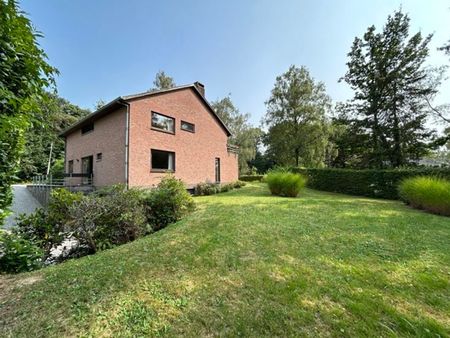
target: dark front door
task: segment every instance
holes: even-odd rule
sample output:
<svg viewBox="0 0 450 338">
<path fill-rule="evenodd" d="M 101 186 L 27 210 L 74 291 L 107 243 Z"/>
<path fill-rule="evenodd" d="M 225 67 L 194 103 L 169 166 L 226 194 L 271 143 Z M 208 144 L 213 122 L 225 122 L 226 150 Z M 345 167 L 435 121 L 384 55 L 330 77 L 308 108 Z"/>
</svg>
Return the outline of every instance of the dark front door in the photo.
<svg viewBox="0 0 450 338">
<path fill-rule="evenodd" d="M 84 184 L 88 184 L 92 183 L 91 180 L 92 175 L 93 171 L 93 156 L 82 157 L 82 173 L 88 175 L 83 175 L 82 182 Z"/>
<path fill-rule="evenodd" d="M 215 158 L 215 179 L 216 183 L 220 183 L 221 182 L 220 165 L 220 158 Z"/>
</svg>

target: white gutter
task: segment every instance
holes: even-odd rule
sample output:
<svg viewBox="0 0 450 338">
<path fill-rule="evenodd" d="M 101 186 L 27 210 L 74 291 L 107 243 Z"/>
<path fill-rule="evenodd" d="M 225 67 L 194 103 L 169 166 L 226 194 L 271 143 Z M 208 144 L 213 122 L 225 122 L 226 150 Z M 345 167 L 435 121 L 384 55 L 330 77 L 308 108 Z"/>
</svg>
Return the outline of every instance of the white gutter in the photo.
<svg viewBox="0 0 450 338">
<path fill-rule="evenodd" d="M 129 182 L 129 126 L 130 122 L 129 111 L 129 103 L 119 102 L 126 107 L 126 116 L 125 137 L 125 163 L 124 161 L 125 169 L 125 183 L 127 188 L 128 188 Z"/>
</svg>

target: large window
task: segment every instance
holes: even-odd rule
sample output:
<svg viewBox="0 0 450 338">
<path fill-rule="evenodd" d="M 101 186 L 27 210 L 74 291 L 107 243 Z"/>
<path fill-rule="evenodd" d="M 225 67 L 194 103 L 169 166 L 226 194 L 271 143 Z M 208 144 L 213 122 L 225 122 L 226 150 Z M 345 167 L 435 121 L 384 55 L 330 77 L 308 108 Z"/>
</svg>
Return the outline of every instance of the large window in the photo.
<svg viewBox="0 0 450 338">
<path fill-rule="evenodd" d="M 181 129 L 187 131 L 194 133 L 195 131 L 195 125 L 191 123 L 185 121 L 181 121 Z"/>
<path fill-rule="evenodd" d="M 151 168 L 152 170 L 161 171 L 175 171 L 175 153 L 173 152 L 164 151 L 152 149 L 151 152 Z"/>
<path fill-rule="evenodd" d="M 74 169 L 74 162 L 73 160 L 69 160 L 68 163 L 68 173 L 71 174 L 73 173 Z"/>
<path fill-rule="evenodd" d="M 153 129 L 155 129 L 171 133 L 175 133 L 175 128 L 174 130 L 175 123 L 174 118 L 169 117 L 155 112 L 152 112 L 152 117 L 151 124 Z"/>
</svg>

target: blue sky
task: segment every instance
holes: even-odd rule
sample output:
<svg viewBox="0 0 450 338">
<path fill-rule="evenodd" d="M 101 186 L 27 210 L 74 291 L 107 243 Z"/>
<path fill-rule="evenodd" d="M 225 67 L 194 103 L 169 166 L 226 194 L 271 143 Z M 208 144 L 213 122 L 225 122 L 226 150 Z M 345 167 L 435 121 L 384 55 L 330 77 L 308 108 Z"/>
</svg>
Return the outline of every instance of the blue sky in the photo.
<svg viewBox="0 0 450 338">
<path fill-rule="evenodd" d="M 381 28 L 388 15 L 401 6 L 411 16 L 412 32 L 434 33 L 429 63 L 435 65 L 450 64 L 450 59 L 435 49 L 450 39 L 450 0 L 416 0 L 406 1 L 382 0 L 256 1 L 203 1 L 77 0 L 22 0 L 21 6 L 29 15 L 34 25 L 46 36 L 39 41 L 47 53 L 51 64 L 57 67 L 61 73 L 57 80 L 58 90 L 61 96 L 82 107 L 91 109 L 100 98 L 107 101 L 119 96 L 143 91 L 151 87 L 156 72 L 161 69 L 173 77 L 178 85 L 198 81 L 205 83 L 207 99 L 214 100 L 230 94 L 240 110 L 251 114 L 253 123 L 258 125 L 265 111 L 264 101 L 268 99 L 276 76 L 286 71 L 291 64 L 307 66 L 315 79 L 324 82 L 333 101 L 346 100 L 352 93 L 346 84 L 336 82 L 346 71 L 346 55 L 355 36 L 362 36 L 369 24 Z M 438 98 L 440 102 L 450 102 L 450 82 L 446 81 Z"/>
</svg>

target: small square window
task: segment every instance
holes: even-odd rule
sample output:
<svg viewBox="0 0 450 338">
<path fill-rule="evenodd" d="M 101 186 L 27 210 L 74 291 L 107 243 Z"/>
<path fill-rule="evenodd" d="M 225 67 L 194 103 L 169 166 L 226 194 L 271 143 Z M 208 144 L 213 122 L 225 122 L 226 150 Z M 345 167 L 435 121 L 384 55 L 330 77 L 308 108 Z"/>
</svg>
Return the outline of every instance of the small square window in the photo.
<svg viewBox="0 0 450 338">
<path fill-rule="evenodd" d="M 160 114 L 161 113 L 152 112 L 152 116 L 151 123 L 152 128 L 163 131 L 171 133 L 175 133 L 175 122 L 174 118 Z"/>
<path fill-rule="evenodd" d="M 81 133 L 84 134 L 88 133 L 94 130 L 94 125 L 95 124 L 91 123 L 87 125 L 86 125 L 81 128 Z"/>
<path fill-rule="evenodd" d="M 161 171 L 175 171 L 175 153 L 173 152 L 158 150 L 152 149 L 151 152 L 151 168 L 152 170 Z"/>
<path fill-rule="evenodd" d="M 191 123 L 185 121 L 181 121 L 181 129 L 187 131 L 194 133 L 195 131 L 195 125 Z"/>
<path fill-rule="evenodd" d="M 98 162 L 102 160 L 102 153 L 97 153 L 96 157 L 96 161 Z"/>
</svg>

